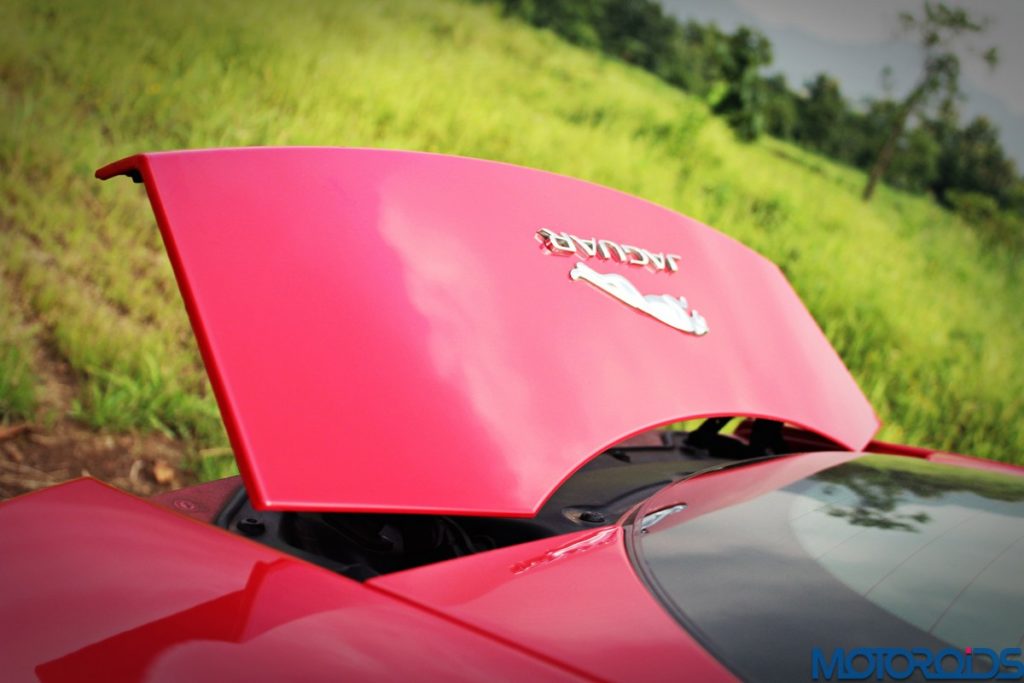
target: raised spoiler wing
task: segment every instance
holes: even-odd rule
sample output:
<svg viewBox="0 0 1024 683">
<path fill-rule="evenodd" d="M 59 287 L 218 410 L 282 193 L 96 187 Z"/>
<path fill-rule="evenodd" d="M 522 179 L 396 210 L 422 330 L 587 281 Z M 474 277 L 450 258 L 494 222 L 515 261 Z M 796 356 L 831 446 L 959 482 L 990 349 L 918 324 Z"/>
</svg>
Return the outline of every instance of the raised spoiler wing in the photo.
<svg viewBox="0 0 1024 683">
<path fill-rule="evenodd" d="M 605 447 L 645 429 L 686 418 L 719 415 L 755 415 L 800 425 L 855 450 L 867 444 L 879 424 L 867 400 L 777 267 L 740 243 L 692 219 L 620 192 L 558 175 L 499 163 L 423 153 L 337 148 L 252 148 L 140 154 L 98 170 L 100 179 L 123 174 L 145 182 L 248 490 L 255 505 L 269 509 L 407 512 L 531 516 L 566 478 Z"/>
</svg>

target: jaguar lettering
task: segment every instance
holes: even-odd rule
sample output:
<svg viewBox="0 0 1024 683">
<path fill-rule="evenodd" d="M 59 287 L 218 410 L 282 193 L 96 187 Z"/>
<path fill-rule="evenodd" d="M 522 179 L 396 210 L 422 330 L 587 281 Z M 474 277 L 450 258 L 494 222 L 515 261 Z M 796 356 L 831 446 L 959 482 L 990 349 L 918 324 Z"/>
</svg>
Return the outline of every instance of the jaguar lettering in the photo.
<svg viewBox="0 0 1024 683">
<path fill-rule="evenodd" d="M 628 265 L 646 267 L 656 272 L 674 273 L 679 271 L 679 263 L 682 258 L 678 255 L 652 251 L 632 245 L 620 244 L 612 240 L 592 238 L 584 238 L 565 232 L 557 232 L 543 227 L 536 233 L 537 237 L 547 250 L 554 255 L 565 256 L 577 255 L 586 258 L 595 258 L 623 263 Z"/>
</svg>

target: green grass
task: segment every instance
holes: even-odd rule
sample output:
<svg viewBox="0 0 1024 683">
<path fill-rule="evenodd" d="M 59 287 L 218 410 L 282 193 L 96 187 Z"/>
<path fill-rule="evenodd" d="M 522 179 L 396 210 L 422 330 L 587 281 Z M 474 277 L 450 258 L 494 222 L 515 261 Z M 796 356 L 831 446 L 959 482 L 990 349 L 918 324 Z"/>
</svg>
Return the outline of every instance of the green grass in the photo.
<svg viewBox="0 0 1024 683">
<path fill-rule="evenodd" d="M 774 140 L 742 145 L 702 104 L 632 67 L 568 46 L 554 36 L 502 18 L 492 7 L 454 1 L 310 2 L 295 6 L 276 3 L 179 2 L 158 4 L 44 3 L 22 0 L 0 4 L 0 262 L 35 331 L 17 344 L 23 357 L 40 343 L 57 350 L 82 377 L 74 413 L 99 429 L 160 429 L 214 448 L 225 444 L 214 403 L 143 191 L 122 182 L 100 184 L 90 175 L 98 165 L 138 151 L 238 145 L 332 145 L 407 148 L 497 159 L 561 172 L 629 191 L 708 222 L 757 249 L 782 266 L 886 422 L 884 438 L 1024 462 L 1024 367 L 1019 358 L 1024 335 L 1018 255 L 986 249 L 970 227 L 928 201 L 883 189 L 869 206 L 858 200 L 863 175 Z M 20 390 L 0 382 L 0 405 L 6 410 Z M 0 353 L 0 377 L 21 363 Z M 204 463 L 208 477 L 223 467 Z"/>
<path fill-rule="evenodd" d="M 33 375 L 27 355 L 22 346 L 16 342 L 0 341 L 0 423 L 26 419 L 33 414 L 36 407 L 35 384 L 36 379 Z"/>
<path fill-rule="evenodd" d="M 5 277 L 4 266 L 0 260 L 0 424 L 26 420 L 33 416 L 37 407 L 36 386 L 39 381 L 32 368 L 32 359 L 35 331 L 28 325 L 19 309 L 14 289 Z"/>
</svg>

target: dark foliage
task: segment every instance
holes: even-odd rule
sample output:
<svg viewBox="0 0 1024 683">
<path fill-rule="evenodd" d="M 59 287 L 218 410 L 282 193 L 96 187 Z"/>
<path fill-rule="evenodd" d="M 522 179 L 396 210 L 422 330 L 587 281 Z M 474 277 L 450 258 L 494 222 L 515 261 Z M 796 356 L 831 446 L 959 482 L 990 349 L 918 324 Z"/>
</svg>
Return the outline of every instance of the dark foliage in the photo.
<svg viewBox="0 0 1024 683">
<path fill-rule="evenodd" d="M 800 92 L 794 91 L 782 76 L 761 73 L 773 61 L 770 40 L 754 29 L 741 27 L 731 34 L 714 25 L 671 18 L 655 0 L 496 0 L 507 14 L 553 31 L 573 43 L 596 50 L 646 69 L 671 84 L 706 100 L 714 112 L 724 118 L 742 139 L 751 140 L 766 132 L 874 174 L 891 186 L 913 192 L 931 192 L 941 202 L 973 220 L 984 220 L 1004 243 L 1022 243 L 1019 215 L 1024 208 L 1024 184 L 1000 143 L 996 126 L 981 117 L 960 128 L 955 108 L 959 63 L 946 46 L 945 33 L 982 30 L 963 10 L 950 9 L 941 4 L 926 4 L 921 17 L 903 16 L 904 29 L 920 34 L 926 56 L 920 84 L 900 101 L 886 97 L 854 104 L 843 96 L 838 81 L 823 73 L 804 84 Z M 930 112 L 927 103 L 943 94 L 938 112 Z M 996 54 L 989 50 L 982 57 L 993 62 Z"/>
<path fill-rule="evenodd" d="M 984 509 L 988 507 L 983 499 L 994 501 L 1017 502 L 1024 500 L 1024 488 L 1015 477 L 991 475 L 966 469 L 914 461 L 885 461 L 891 456 L 870 456 L 862 461 L 855 461 L 817 474 L 812 478 L 834 484 L 827 492 L 832 496 L 843 490 L 854 495 L 853 499 L 841 504 L 830 504 L 826 512 L 833 517 L 845 518 L 851 525 L 914 532 L 932 520 L 925 512 L 910 513 L 905 511 L 926 500 L 940 500 L 949 494 L 970 493 L 976 496 L 975 500 L 959 498 L 958 504 Z"/>
</svg>

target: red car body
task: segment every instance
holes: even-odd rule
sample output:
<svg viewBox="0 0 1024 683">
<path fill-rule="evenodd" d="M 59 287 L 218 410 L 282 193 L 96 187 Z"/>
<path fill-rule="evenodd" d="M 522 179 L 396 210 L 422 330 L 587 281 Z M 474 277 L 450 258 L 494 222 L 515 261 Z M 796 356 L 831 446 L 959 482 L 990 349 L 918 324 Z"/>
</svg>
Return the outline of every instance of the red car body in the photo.
<svg viewBox="0 0 1024 683">
<path fill-rule="evenodd" d="M 793 454 L 695 476 L 631 503 L 626 515 L 581 528 L 358 580 L 213 524 L 238 483 L 213 483 L 143 501 L 86 478 L 0 504 L 0 668 L 6 680 L 494 680 L 731 680 L 737 675 L 674 617 L 638 575 L 628 538 L 641 519 L 686 505 L 691 518 L 742 503 L 872 451 L 1019 476 L 1015 466 L 871 441 L 879 423 L 864 396 L 778 268 L 746 247 L 690 218 L 601 186 L 511 165 L 431 154 L 324 148 L 288 148 L 159 153 L 134 156 L 99 170 L 101 179 L 127 174 L 146 186 L 219 403 L 252 511 L 287 514 L 448 516 L 529 521 L 589 462 L 633 436 L 682 420 L 738 415 L 754 419 L 738 441 L 753 440 L 752 424 L 788 424 L 772 438 Z"/>
</svg>

